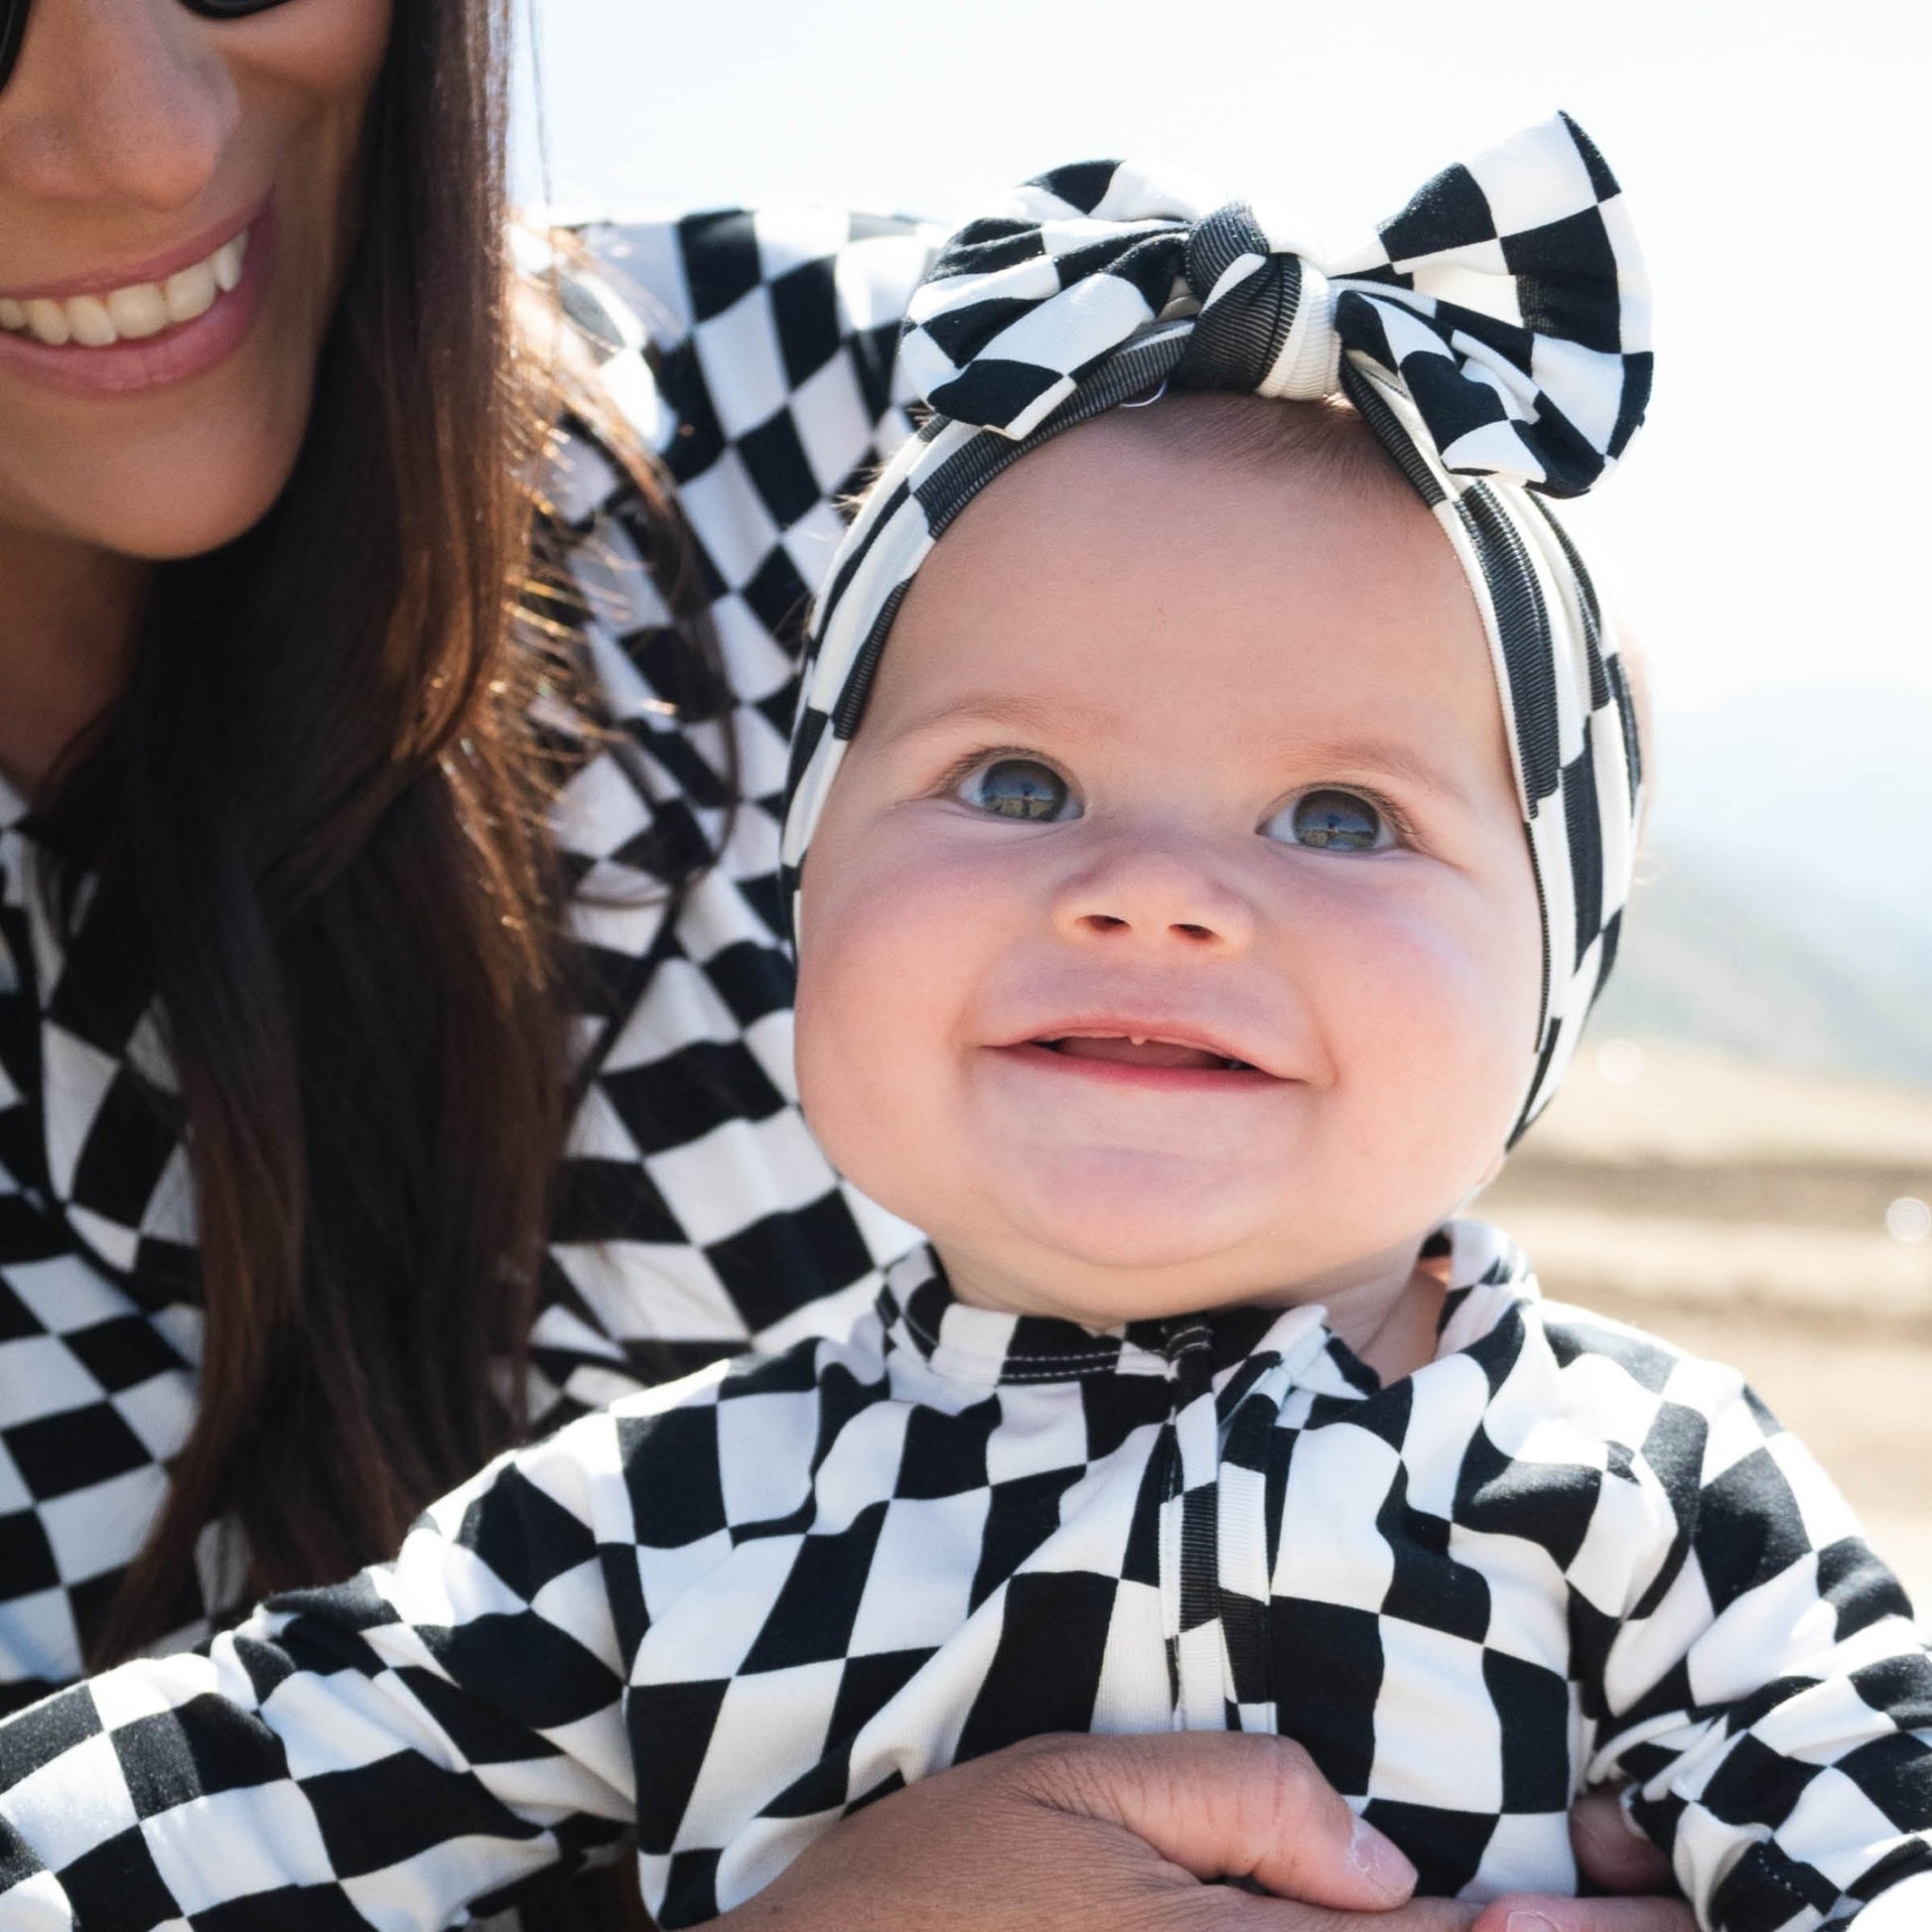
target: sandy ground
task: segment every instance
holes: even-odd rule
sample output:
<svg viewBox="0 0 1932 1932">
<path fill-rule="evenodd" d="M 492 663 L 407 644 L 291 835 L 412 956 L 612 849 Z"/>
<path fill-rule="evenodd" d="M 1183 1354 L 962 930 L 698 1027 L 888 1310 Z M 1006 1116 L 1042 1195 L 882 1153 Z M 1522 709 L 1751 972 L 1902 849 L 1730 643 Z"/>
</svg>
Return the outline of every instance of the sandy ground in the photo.
<svg viewBox="0 0 1932 1932">
<path fill-rule="evenodd" d="M 1644 1326 L 1692 1350 L 1737 1364 L 1786 1425 L 1803 1436 L 1861 1512 L 1869 1534 L 1932 1623 L 1932 1238 L 1900 1239 L 1887 1230 L 1887 1212 L 1900 1200 L 1932 1202 L 1932 1094 L 1818 1082 L 1651 1047 L 1586 1056 L 1548 1120 L 1538 1126 L 1482 1205 L 1534 1255 L 1547 1292 Z"/>
</svg>

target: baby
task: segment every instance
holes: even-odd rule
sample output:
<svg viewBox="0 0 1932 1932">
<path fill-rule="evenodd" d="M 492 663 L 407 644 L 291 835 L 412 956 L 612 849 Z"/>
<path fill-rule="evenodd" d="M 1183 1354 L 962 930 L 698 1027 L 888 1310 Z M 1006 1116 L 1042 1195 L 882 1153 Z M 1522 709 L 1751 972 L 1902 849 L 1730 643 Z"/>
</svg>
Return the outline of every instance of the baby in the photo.
<svg viewBox="0 0 1932 1932">
<path fill-rule="evenodd" d="M 1706 1924 L 1732 1931 L 1932 1925 L 1932 1674 L 1903 1597 L 1819 1470 L 1726 1371 L 1539 1296 L 1527 1262 L 1493 1229 L 1453 1217 L 1554 1088 L 1613 951 L 1641 784 L 1634 710 L 1583 566 L 1527 485 L 1574 494 L 1623 449 L 1649 383 L 1640 281 L 1614 182 L 1582 134 L 1558 120 L 1437 180 L 1361 259 L 1321 275 L 1281 227 L 1111 166 L 1061 171 L 962 232 L 916 302 L 906 354 L 938 412 L 868 496 L 818 613 L 783 852 L 800 961 L 797 1066 L 808 1116 L 845 1173 L 930 1235 L 853 1330 L 631 1399 L 496 1465 L 426 1513 L 393 1566 L 270 1604 L 203 1657 L 128 1666 L 0 1726 L 0 1867 L 49 1924 L 127 1927 L 226 1906 L 222 1926 L 277 1922 L 276 1886 L 332 1884 L 374 1923 L 431 1927 L 635 1822 L 647 1902 L 670 1928 L 748 1899 L 852 1807 L 961 1759 L 1048 1729 L 1255 1728 L 1289 1733 L 1439 1893 L 1575 1890 L 1566 1813 L 1584 1786 L 1619 1780 Z"/>
</svg>

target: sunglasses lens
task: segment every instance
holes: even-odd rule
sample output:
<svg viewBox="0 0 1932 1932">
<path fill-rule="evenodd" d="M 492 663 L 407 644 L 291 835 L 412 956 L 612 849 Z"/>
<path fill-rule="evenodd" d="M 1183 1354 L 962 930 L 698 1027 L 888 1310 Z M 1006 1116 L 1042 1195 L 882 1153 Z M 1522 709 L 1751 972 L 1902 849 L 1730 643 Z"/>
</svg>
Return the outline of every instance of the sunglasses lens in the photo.
<svg viewBox="0 0 1932 1932">
<path fill-rule="evenodd" d="M 5 85 L 13 70 L 25 31 L 29 0 L 0 0 L 0 87 Z"/>
</svg>

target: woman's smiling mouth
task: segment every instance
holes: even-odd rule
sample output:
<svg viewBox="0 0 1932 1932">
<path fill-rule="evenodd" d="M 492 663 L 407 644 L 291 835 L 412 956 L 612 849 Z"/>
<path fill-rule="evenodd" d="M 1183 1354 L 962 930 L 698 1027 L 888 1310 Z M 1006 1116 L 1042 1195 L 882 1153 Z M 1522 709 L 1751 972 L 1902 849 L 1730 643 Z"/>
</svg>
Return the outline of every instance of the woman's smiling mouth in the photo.
<svg viewBox="0 0 1932 1932">
<path fill-rule="evenodd" d="M 111 287 L 84 288 L 72 283 L 0 295 L 0 371 L 69 394 L 107 398 L 143 393 L 203 375 L 226 360 L 247 336 L 262 305 L 273 247 L 274 209 L 265 200 L 244 224 L 233 221 Z"/>
</svg>

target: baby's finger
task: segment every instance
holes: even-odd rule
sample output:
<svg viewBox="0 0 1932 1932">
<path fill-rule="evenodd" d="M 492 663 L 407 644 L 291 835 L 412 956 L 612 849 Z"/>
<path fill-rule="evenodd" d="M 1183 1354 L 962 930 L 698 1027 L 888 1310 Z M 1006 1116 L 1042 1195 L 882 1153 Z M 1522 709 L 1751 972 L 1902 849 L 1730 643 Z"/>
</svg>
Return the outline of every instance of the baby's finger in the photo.
<svg viewBox="0 0 1932 1932">
<path fill-rule="evenodd" d="M 1609 1790 L 1587 1793 L 1571 1811 L 1571 1835 L 1579 1865 L 1596 1887 L 1618 1894 L 1665 1894 L 1675 1889 L 1670 1861 L 1655 1845 L 1632 1830 L 1617 1795 Z"/>
<path fill-rule="evenodd" d="M 1698 1932 L 1689 1906 L 1679 1899 L 1630 1897 L 1575 1899 L 1537 1897 L 1517 1894 L 1491 1901 L 1483 1910 L 1470 1932 Z"/>
</svg>

